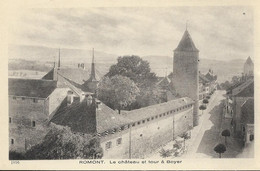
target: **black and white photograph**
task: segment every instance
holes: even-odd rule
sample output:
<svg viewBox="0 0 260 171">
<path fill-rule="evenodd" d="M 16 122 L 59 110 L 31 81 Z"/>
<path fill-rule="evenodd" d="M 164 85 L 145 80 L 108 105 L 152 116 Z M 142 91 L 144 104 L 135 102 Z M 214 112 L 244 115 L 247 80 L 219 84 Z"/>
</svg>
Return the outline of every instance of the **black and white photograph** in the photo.
<svg viewBox="0 0 260 171">
<path fill-rule="evenodd" d="M 184 6 L 154 7 L 97 7 L 53 8 L 31 8 L 23 9 L 18 16 L 9 19 L 8 66 L 8 113 L 3 114 L 8 116 L 8 153 L 8 160 L 20 160 L 115 159 L 141 159 L 152 160 L 156 163 L 162 160 L 203 159 L 213 159 L 242 158 L 255 159 L 255 148 L 254 67 L 255 55 L 254 50 L 254 11 L 252 6 Z"/>
</svg>

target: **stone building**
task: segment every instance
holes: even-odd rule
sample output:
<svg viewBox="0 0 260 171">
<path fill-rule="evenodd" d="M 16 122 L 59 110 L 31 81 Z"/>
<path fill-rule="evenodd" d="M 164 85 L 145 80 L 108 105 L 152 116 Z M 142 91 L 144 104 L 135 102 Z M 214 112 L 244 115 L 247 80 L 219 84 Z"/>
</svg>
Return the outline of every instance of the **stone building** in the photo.
<svg viewBox="0 0 260 171">
<path fill-rule="evenodd" d="M 199 73 L 198 69 L 199 63 L 199 51 L 195 46 L 191 37 L 188 31 L 186 30 L 182 38 L 177 47 L 174 51 L 173 75 L 173 84 L 176 91 L 180 96 L 184 97 L 188 97 L 194 100 L 193 119 L 193 126 L 197 126 L 199 123 L 198 108 L 199 104 Z"/>
<path fill-rule="evenodd" d="M 232 122 L 233 130 L 236 136 L 241 136 L 244 129 L 241 124 L 242 123 L 241 116 L 241 108 L 243 103 L 249 99 L 253 99 L 254 97 L 254 80 L 252 79 L 250 79 L 238 86 L 232 90 L 232 96 L 231 94 L 232 101 L 233 115 Z"/>
<path fill-rule="evenodd" d="M 60 105 L 62 101 L 66 98 L 68 89 L 66 88 L 57 88 L 57 81 L 42 80 L 24 79 L 19 79 L 9 78 L 8 82 L 9 86 L 8 90 L 9 98 L 9 128 L 10 150 L 22 152 L 26 150 L 40 141 L 44 137 L 47 132 L 48 123 L 52 116 Z"/>
<path fill-rule="evenodd" d="M 248 99 L 242 104 L 241 109 L 241 117 L 242 135 L 243 139 L 245 147 L 246 146 L 254 141 L 254 99 Z"/>
<path fill-rule="evenodd" d="M 244 68 L 243 72 L 245 76 L 253 76 L 254 74 L 254 65 L 252 59 L 249 57 L 251 56 L 249 56 L 244 64 Z"/>
</svg>

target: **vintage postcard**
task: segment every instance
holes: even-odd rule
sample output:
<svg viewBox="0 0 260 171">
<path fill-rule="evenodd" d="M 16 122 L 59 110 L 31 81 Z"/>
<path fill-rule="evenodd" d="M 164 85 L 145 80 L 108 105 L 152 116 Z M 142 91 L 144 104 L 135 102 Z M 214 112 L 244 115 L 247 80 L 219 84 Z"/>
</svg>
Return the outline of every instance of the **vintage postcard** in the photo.
<svg viewBox="0 0 260 171">
<path fill-rule="evenodd" d="M 56 1 L 27 2 L 14 4 L 3 2 L 5 19 L 2 25 L 7 28 L 4 35 L 7 55 L 3 57 L 6 70 L 2 73 L 8 78 L 0 80 L 6 88 L 1 121 L 4 140 L 1 155 L 1 166 L 5 169 L 35 169 L 36 164 L 41 169 L 81 168 L 79 169 L 152 169 L 156 167 L 163 169 L 171 168 L 208 169 L 224 168 L 231 169 L 259 169 L 259 157 L 257 153 L 258 122 L 257 95 L 258 75 L 257 64 L 258 48 L 257 43 L 259 35 L 257 30 L 259 17 L 256 1 L 225 4 L 204 3 L 193 5 L 186 3 L 180 4 L 176 2 L 154 3 L 146 1 L 140 3 L 95 3 L 91 1 L 66 2 Z"/>
</svg>

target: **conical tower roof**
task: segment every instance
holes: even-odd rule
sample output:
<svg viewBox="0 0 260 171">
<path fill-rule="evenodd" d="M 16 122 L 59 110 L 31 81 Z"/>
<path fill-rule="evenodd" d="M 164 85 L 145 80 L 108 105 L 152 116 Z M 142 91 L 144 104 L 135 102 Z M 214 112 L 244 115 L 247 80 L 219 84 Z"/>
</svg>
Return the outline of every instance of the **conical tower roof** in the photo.
<svg viewBox="0 0 260 171">
<path fill-rule="evenodd" d="M 179 43 L 178 47 L 174 50 L 177 51 L 198 51 L 196 52 L 200 51 L 195 47 L 195 44 L 194 44 L 192 39 L 188 31 L 186 30 L 184 33 L 184 34 L 180 42 Z"/>
<path fill-rule="evenodd" d="M 246 64 L 252 65 L 253 63 L 253 62 L 250 56 L 249 56 L 246 61 Z"/>
</svg>

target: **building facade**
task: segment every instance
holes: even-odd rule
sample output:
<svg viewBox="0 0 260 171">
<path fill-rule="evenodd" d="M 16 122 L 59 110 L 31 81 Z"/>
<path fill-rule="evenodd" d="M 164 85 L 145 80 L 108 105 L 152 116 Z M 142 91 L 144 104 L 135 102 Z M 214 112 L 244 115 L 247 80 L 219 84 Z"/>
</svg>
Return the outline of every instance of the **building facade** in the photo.
<svg viewBox="0 0 260 171">
<path fill-rule="evenodd" d="M 36 144 L 44 137 L 48 130 L 48 123 L 50 119 L 55 111 L 66 97 L 68 89 L 64 88 L 57 88 L 57 81 L 36 80 L 24 79 L 9 79 L 9 125 L 10 151 L 24 152 L 32 146 Z"/>
<path fill-rule="evenodd" d="M 199 50 L 196 48 L 188 31 L 186 30 L 178 46 L 174 51 L 173 75 L 173 81 L 174 87 L 176 91 L 180 96 L 184 97 L 188 97 L 194 100 L 193 119 L 193 125 L 196 126 L 199 124 L 198 108 L 199 104 L 199 73 L 198 69 L 199 63 Z"/>
</svg>

